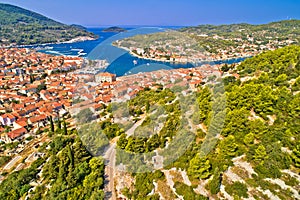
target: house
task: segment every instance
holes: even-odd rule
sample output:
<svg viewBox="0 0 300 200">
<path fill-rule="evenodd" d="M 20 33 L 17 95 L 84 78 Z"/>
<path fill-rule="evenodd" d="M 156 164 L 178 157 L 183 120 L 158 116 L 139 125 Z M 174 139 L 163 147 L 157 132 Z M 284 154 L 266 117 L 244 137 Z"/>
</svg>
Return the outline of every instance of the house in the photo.
<svg viewBox="0 0 300 200">
<path fill-rule="evenodd" d="M 40 92 L 40 96 L 44 101 L 45 99 L 45 101 L 49 99 L 50 93 L 49 92 L 45 90 L 41 90 Z"/>
<path fill-rule="evenodd" d="M 125 95 L 125 99 L 130 100 L 134 98 L 134 96 L 135 98 L 138 92 L 138 90 L 133 90 L 135 91 L 129 92 L 129 93 Z"/>
<path fill-rule="evenodd" d="M 95 104 L 94 107 L 95 111 L 99 111 L 103 109 L 104 108 L 103 104 L 99 103 L 100 104 Z"/>
<path fill-rule="evenodd" d="M 21 128 L 14 130 L 8 133 L 7 134 L 8 137 L 12 140 L 14 140 L 21 137 L 22 136 L 27 133 L 27 130 L 24 128 Z"/>
<path fill-rule="evenodd" d="M 20 110 L 22 111 L 17 112 L 19 116 L 23 117 L 27 115 L 27 114 L 25 110 Z"/>
<path fill-rule="evenodd" d="M 25 111 L 27 115 L 37 110 L 38 109 L 35 105 L 31 104 L 31 105 L 26 106 L 24 110 Z"/>
<path fill-rule="evenodd" d="M 32 125 L 36 124 L 37 123 L 46 122 L 47 120 L 47 116 L 44 114 L 36 116 L 35 116 L 28 119 L 28 123 Z"/>
<path fill-rule="evenodd" d="M 102 100 L 103 103 L 106 104 L 111 102 L 111 96 L 104 96 Z"/>
<path fill-rule="evenodd" d="M 61 103 L 55 102 L 52 104 L 54 110 L 57 111 L 58 111 L 63 108 L 63 105 Z"/>
<path fill-rule="evenodd" d="M 236 79 L 240 79 L 240 75 L 236 73 L 232 74 L 232 77 L 233 75 Z"/>
<path fill-rule="evenodd" d="M 14 121 L 13 125 L 15 129 L 23 128 L 24 126 L 24 128 L 27 127 L 27 120 L 19 120 L 15 122 Z"/>
<path fill-rule="evenodd" d="M 15 116 L 14 116 L 10 114 L 5 114 L 0 116 L 0 122 L 3 124 L 1 125 L 8 126 L 12 125 L 15 120 L 16 120 Z"/>
<path fill-rule="evenodd" d="M 21 90 L 20 89 L 20 93 L 25 94 L 27 94 L 31 92 L 35 93 L 37 90 L 37 86 L 33 85 L 29 85 L 31 86 L 28 86 L 24 88 Z"/>
<path fill-rule="evenodd" d="M 124 86 L 123 87 L 119 87 L 114 89 L 113 91 L 113 95 L 118 98 L 123 96 L 127 94 L 128 90 L 128 87 Z"/>
<path fill-rule="evenodd" d="M 97 103 L 101 101 L 103 101 L 103 99 L 102 95 L 99 96 L 94 99 L 95 104 L 96 103 Z"/>
<path fill-rule="evenodd" d="M 95 78 L 96 82 L 100 83 L 101 82 L 108 82 L 110 83 L 116 81 L 116 76 L 115 74 L 111 74 L 107 72 L 103 73 L 100 73 L 95 76 Z"/>
<path fill-rule="evenodd" d="M 201 85 L 202 81 L 200 80 L 193 80 L 195 81 L 191 81 L 189 84 L 190 88 L 194 90 L 194 89 L 198 89 L 196 88 Z"/>
</svg>

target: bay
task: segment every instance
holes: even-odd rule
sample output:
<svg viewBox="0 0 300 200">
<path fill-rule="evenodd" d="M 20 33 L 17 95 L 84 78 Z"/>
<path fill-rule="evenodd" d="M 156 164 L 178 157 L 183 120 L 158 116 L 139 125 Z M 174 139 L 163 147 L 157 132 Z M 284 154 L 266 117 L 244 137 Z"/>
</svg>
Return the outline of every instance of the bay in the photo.
<svg viewBox="0 0 300 200">
<path fill-rule="evenodd" d="M 127 51 L 123 49 L 118 48 L 112 45 L 113 42 L 119 40 L 136 35 L 141 34 L 147 34 L 165 31 L 165 30 L 170 29 L 176 29 L 181 27 L 140 27 L 130 28 L 126 27 L 127 32 L 120 33 L 108 32 L 103 32 L 104 28 L 89 28 L 88 31 L 93 32 L 100 37 L 96 40 L 86 41 L 70 43 L 39 45 L 29 46 L 32 48 L 34 48 L 41 52 L 48 54 L 55 55 L 78 56 L 93 60 L 100 59 L 106 59 L 110 65 L 103 71 L 116 74 L 117 76 L 121 76 L 133 74 L 141 72 L 146 72 L 158 70 L 163 69 L 169 69 L 188 68 L 197 67 L 204 64 L 212 64 L 210 65 L 225 63 L 229 64 L 236 63 L 243 61 L 246 58 L 241 58 L 228 60 L 224 60 L 211 62 L 203 62 L 195 64 L 189 63 L 175 63 L 169 62 L 155 61 L 147 59 L 138 58 L 132 55 Z"/>
</svg>

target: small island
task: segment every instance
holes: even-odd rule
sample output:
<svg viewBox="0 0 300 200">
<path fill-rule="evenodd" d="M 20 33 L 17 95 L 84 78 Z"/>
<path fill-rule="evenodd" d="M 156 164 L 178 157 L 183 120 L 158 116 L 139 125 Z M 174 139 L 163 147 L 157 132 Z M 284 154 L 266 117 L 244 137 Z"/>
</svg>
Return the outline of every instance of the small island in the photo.
<svg viewBox="0 0 300 200">
<path fill-rule="evenodd" d="M 119 27 L 113 26 L 115 27 L 110 27 L 103 30 L 103 32 L 115 32 L 116 33 L 127 32 L 127 30 L 120 27 Z"/>
</svg>

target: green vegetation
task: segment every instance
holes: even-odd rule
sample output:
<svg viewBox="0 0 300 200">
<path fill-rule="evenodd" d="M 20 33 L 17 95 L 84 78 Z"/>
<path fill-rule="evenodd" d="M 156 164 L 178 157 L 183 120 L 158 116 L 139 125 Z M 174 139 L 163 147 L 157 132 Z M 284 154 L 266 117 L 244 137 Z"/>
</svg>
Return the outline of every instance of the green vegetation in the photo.
<svg viewBox="0 0 300 200">
<path fill-rule="evenodd" d="M 209 190 L 213 195 L 218 193 L 220 190 L 222 180 L 222 176 L 218 168 L 216 168 L 214 173 L 213 175 L 213 179 L 209 181 L 208 186 Z"/>
<path fill-rule="evenodd" d="M 211 166 L 210 162 L 207 158 L 201 157 L 202 156 L 198 154 L 190 161 L 190 165 L 188 171 L 190 176 L 191 176 L 196 179 L 204 179 L 208 178 L 211 174 L 210 169 L 211 171 Z"/>
<path fill-rule="evenodd" d="M 95 35 L 75 26 L 70 26 L 62 24 L 39 14 L 12 5 L 4 4 L 0 4 L 0 33 L 1 37 L 0 41 L 0 45 L 24 45 L 35 44 L 48 43 L 61 42 L 68 41 L 77 37 L 86 36 L 95 38 Z"/>
<path fill-rule="evenodd" d="M 0 185 L 1 185 L 0 190 L 0 198 L 3 199 L 16 199 L 16 200 L 25 195 L 31 187 L 30 184 L 32 181 L 37 175 L 39 171 L 38 168 L 45 160 L 43 159 L 39 159 L 33 163 L 30 167 L 30 168 L 22 170 L 23 171 L 15 172 L 11 173 Z"/>
<path fill-rule="evenodd" d="M 104 199 L 104 194 L 103 190 L 104 186 L 104 162 L 101 158 L 93 157 L 90 154 L 85 148 L 79 138 L 75 135 L 60 135 L 60 132 L 54 132 L 51 142 L 40 147 L 39 151 L 45 153 L 44 157 L 37 160 L 28 168 L 9 174 L 6 178 L 0 185 L 0 199 L 17 199 L 24 198 L 27 196 L 31 199 Z M 38 183 L 38 187 L 34 187 L 34 183 Z"/>
<path fill-rule="evenodd" d="M 1 167 L 8 162 L 11 158 L 10 156 L 1 156 L 0 159 L 0 167 Z"/>
<path fill-rule="evenodd" d="M 207 200 L 208 198 L 201 195 L 195 193 L 193 189 L 193 187 L 189 186 L 188 186 L 180 182 L 176 182 L 174 186 L 176 189 L 176 193 L 177 193 L 182 196 L 185 198 L 183 199 L 196 200 Z"/>
<path fill-rule="evenodd" d="M 98 156 L 103 154 L 105 148 L 106 147 L 109 145 L 109 141 L 103 130 L 100 125 L 100 124 L 93 122 L 95 123 L 86 124 L 80 127 L 79 131 L 78 129 L 78 134 L 83 143 L 89 151 L 93 156 Z"/>
<path fill-rule="evenodd" d="M 175 97 L 174 93 L 168 89 L 155 91 L 146 89 L 146 90 L 139 93 L 136 98 L 128 102 L 129 109 L 129 113 L 137 118 L 138 118 L 143 114 L 149 113 L 147 117 L 141 127 L 135 131 L 135 135 L 126 138 L 124 133 L 121 137 L 118 143 L 119 147 L 129 152 L 142 153 L 147 152 L 145 153 L 151 152 L 159 147 L 164 147 L 167 141 L 171 139 L 175 134 L 179 127 L 180 123 L 178 123 L 179 119 L 179 103 L 174 101 Z M 164 127 L 158 132 L 154 134 L 154 121 L 156 125 L 160 121 L 164 123 Z M 161 117 L 161 115 L 165 115 L 168 117 Z M 149 110 L 150 106 L 153 109 Z"/>
<path fill-rule="evenodd" d="M 294 162 L 296 167 L 300 168 L 300 142 L 298 142 L 293 150 L 291 157 Z"/>
<path fill-rule="evenodd" d="M 300 72 L 300 48 L 296 46 L 290 46 L 274 51 L 270 51 L 248 59 L 238 66 L 229 66 L 223 70 L 233 73 L 237 73 L 246 79 L 238 80 L 233 77 L 224 79 L 225 90 L 223 96 L 219 84 L 200 86 L 195 96 L 189 95 L 185 97 L 169 89 L 160 88 L 153 90 L 148 88 L 138 93 L 136 97 L 124 104 L 116 112 L 118 116 L 131 120 L 131 125 L 135 122 L 142 122 L 131 136 L 126 135 L 124 126 L 114 123 L 112 112 L 119 105 L 110 105 L 105 108 L 105 116 L 109 115 L 108 119 L 102 122 L 86 123 L 93 119 L 93 115 L 90 110 L 84 110 L 76 117 L 81 123 L 78 132 L 80 139 L 66 129 L 66 122 L 62 120 L 58 121 L 55 129 L 53 120 L 50 125 L 52 140 L 47 146 L 49 150 L 41 149 L 46 155 L 28 168 L 20 171 L 11 173 L 0 185 L 0 199 L 5 199 L 10 195 L 11 199 L 18 199 L 28 195 L 33 199 L 103 199 L 103 184 L 104 164 L 101 158 L 92 158 L 91 154 L 100 155 L 112 139 L 116 139 L 118 147 L 116 157 L 116 163 L 125 165 L 127 170 L 134 172 L 130 174 L 135 180 L 131 187 L 123 189 L 123 194 L 130 199 L 159 199 L 159 194 L 151 193 L 155 187 L 155 183 L 166 183 L 166 178 L 161 170 L 153 170 L 150 165 L 156 149 L 164 158 L 165 170 L 175 168 L 186 172 L 193 186 L 189 186 L 183 183 L 183 178 L 174 178 L 176 194 L 181 195 L 186 199 L 208 199 L 196 193 L 197 184 L 208 183 L 204 186 L 213 197 L 220 195 L 220 188 L 223 184 L 227 193 L 236 199 L 251 197 L 264 200 L 266 196 L 256 189 L 268 190 L 282 199 L 293 199 L 292 191 L 283 189 L 277 184 L 273 183 L 268 179 L 280 179 L 293 188 L 297 188 L 300 181 L 283 171 L 288 169 L 293 173 L 299 173 L 300 159 L 300 147 L 299 140 L 300 120 L 299 116 L 300 108 L 299 78 Z M 233 159 L 238 157 L 242 161 L 249 163 L 255 173 L 249 175 L 247 170 L 234 165 Z M 230 179 L 229 167 L 231 172 L 243 179 L 238 181 Z M 39 186 L 29 193 L 33 181 L 41 181 Z M 184 115 L 194 107 L 196 111 L 189 116 Z M 128 105 L 129 113 L 124 109 Z M 197 127 L 191 131 L 191 125 Z M 37 178 L 41 173 L 43 179 Z M 190 105 L 195 101 L 198 105 Z M 146 171 L 146 173 L 136 173 Z M 84 147 L 88 148 L 89 152 Z"/>
<path fill-rule="evenodd" d="M 260 78 L 261 82 L 267 82 L 276 86 L 288 86 L 288 78 L 290 79 L 294 78 L 298 78 L 299 74 L 298 75 L 299 69 L 300 60 L 299 62 L 300 55 L 299 50 L 300 52 L 300 46 L 287 46 L 289 47 L 282 48 L 275 51 L 268 51 L 246 60 L 240 65 L 237 68 L 238 73 L 243 76 L 252 75 L 256 72 L 257 74 L 264 72 Z"/>
<path fill-rule="evenodd" d="M 295 31 L 300 29 L 300 20 L 284 20 L 286 21 L 273 22 L 273 23 L 258 25 L 252 25 L 243 23 L 241 24 L 221 25 L 217 26 L 211 25 L 202 25 L 195 27 L 188 27 L 181 30 L 183 32 L 191 35 L 191 37 L 198 41 L 201 47 L 203 47 L 208 51 L 212 53 L 216 53 L 221 49 L 225 49 L 236 48 L 241 46 L 241 44 L 248 43 L 259 46 L 255 50 L 260 50 L 260 45 L 267 45 L 271 41 L 284 41 L 289 39 L 295 43 L 299 44 L 300 40 L 300 36 L 299 31 Z M 274 42 L 273 46 L 276 48 L 284 46 Z M 245 51 L 250 52 L 254 50 L 249 47 L 244 49 Z M 215 38 L 213 36 L 219 36 Z"/>
<path fill-rule="evenodd" d="M 241 198 L 243 197 L 248 198 L 247 190 L 248 192 L 248 190 L 246 185 L 240 182 L 234 182 L 234 183 L 225 187 L 226 192 L 235 197 L 235 196 L 239 196 L 237 197 Z"/>
<path fill-rule="evenodd" d="M 165 178 L 163 173 L 160 171 L 156 171 L 152 173 L 151 172 L 145 173 L 140 173 L 136 174 L 135 179 L 135 190 L 131 192 L 127 189 L 125 193 L 126 193 L 126 196 L 130 199 L 143 200 L 145 199 L 150 200 L 154 200 L 159 199 L 159 196 L 155 195 L 147 195 L 154 189 L 154 185 L 153 182 L 156 182 Z"/>
<path fill-rule="evenodd" d="M 120 27 L 117 27 L 113 26 L 115 27 L 110 27 L 103 30 L 103 32 L 115 32 L 119 33 L 122 32 L 126 32 L 126 29 L 124 29 Z"/>
<path fill-rule="evenodd" d="M 288 169 L 295 173 L 299 173 L 300 146 L 299 141 L 300 120 L 299 116 L 300 94 L 297 88 L 299 74 L 300 50 L 298 46 L 290 46 L 262 54 L 248 59 L 236 68 L 230 67 L 229 71 L 250 77 L 244 81 L 233 79 L 225 83 L 226 107 L 226 116 L 218 140 L 210 135 L 210 130 L 222 125 L 213 122 L 216 117 L 216 110 L 221 110 L 220 94 L 212 95 L 212 91 L 219 90 L 208 85 L 199 87 L 196 98 L 199 108 L 191 118 L 194 124 L 200 124 L 210 127 L 206 133 L 199 129 L 194 133 L 194 137 L 184 153 L 174 162 L 168 163 L 165 169 L 175 168 L 187 171 L 189 177 L 193 184 L 209 179 L 206 189 L 214 196 L 219 195 L 221 184 L 225 185 L 226 192 L 238 199 L 252 195 L 259 200 L 267 197 L 258 191 L 248 191 L 249 186 L 255 188 L 261 187 L 264 191 L 268 189 L 275 195 L 284 199 L 293 199 L 292 191 L 285 191 L 276 184 L 270 182 L 265 179 L 280 179 L 293 188 L 300 182 L 282 171 Z M 165 114 L 172 115 L 172 118 L 166 117 L 160 132 L 151 136 L 147 134 L 143 137 L 127 137 L 123 133 L 118 142 L 118 146 L 127 152 L 145 153 L 165 146 L 160 141 L 176 139 L 176 132 L 185 122 L 180 113 L 185 111 L 184 106 L 178 106 L 171 92 L 166 89 L 156 91 L 148 90 L 140 92 L 137 97 L 129 102 L 130 114 L 138 118 L 147 115 L 142 127 L 150 127 L 150 129 L 140 129 L 145 131 L 151 130 L 152 120 L 160 121 L 151 117 L 153 110 L 157 110 L 161 116 Z M 238 174 L 245 182 L 228 181 L 223 176 L 233 164 L 232 159 L 244 155 L 243 160 L 249 163 L 257 174 L 251 176 L 237 166 L 231 168 L 233 172 Z M 194 199 L 198 198 L 192 187 L 185 185 L 180 181 L 175 184 L 176 192 L 188 199 Z M 216 144 L 210 151 L 202 152 L 205 139 Z M 120 158 L 120 154 L 119 163 L 134 158 L 130 156 Z M 177 157 L 179 149 L 174 149 L 170 151 Z M 164 110 L 152 109 L 156 105 L 162 106 Z M 148 147 L 149 141 L 155 141 L 152 149 Z M 143 164 L 143 158 L 131 161 Z M 185 137 L 177 142 L 183 141 L 188 142 L 189 138 Z M 217 99 L 217 104 L 213 103 L 213 99 Z M 149 191 L 154 187 L 152 186 L 147 190 Z M 140 187 L 136 183 L 135 187 Z"/>
<path fill-rule="evenodd" d="M 115 43 L 118 46 L 129 48 L 131 47 L 142 48 L 144 52 L 140 52 L 138 56 L 144 56 L 151 59 L 157 56 L 169 60 L 172 55 L 191 57 L 201 53 L 209 57 L 212 55 L 218 55 L 218 59 L 227 59 L 227 57 L 237 57 L 255 55 L 266 50 L 275 48 L 275 49 L 292 44 L 299 44 L 300 40 L 300 20 L 285 20 L 282 21 L 259 25 L 241 24 L 221 25 L 217 26 L 211 25 L 201 25 L 194 27 L 188 27 L 181 29 L 178 31 L 169 31 L 145 35 L 139 35 L 119 41 Z M 154 57 L 150 52 L 154 44 L 157 53 Z M 136 50 L 131 52 L 135 54 L 138 54 Z M 182 50 L 175 47 L 180 46 Z M 224 68 L 225 71 L 229 69 Z"/>
<path fill-rule="evenodd" d="M 94 118 L 95 120 L 94 113 L 88 108 L 82 110 L 76 115 L 77 121 L 80 124 L 85 124 L 91 122 Z"/>
</svg>

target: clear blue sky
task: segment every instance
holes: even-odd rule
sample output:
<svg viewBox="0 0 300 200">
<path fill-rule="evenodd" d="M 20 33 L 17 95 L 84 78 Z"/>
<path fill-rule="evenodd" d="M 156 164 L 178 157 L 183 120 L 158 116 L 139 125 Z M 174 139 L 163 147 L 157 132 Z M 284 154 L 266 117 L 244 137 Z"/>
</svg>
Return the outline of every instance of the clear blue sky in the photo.
<svg viewBox="0 0 300 200">
<path fill-rule="evenodd" d="M 4 0 L 0 3 L 8 3 L 20 6 L 37 12 L 64 23 L 71 24 L 75 23 L 87 26 L 114 25 L 187 25 L 210 24 L 224 24 L 244 22 L 255 24 L 281 20 L 291 18 L 300 19 L 300 0 L 212 0 L 208 1 L 196 0 Z"/>
</svg>

